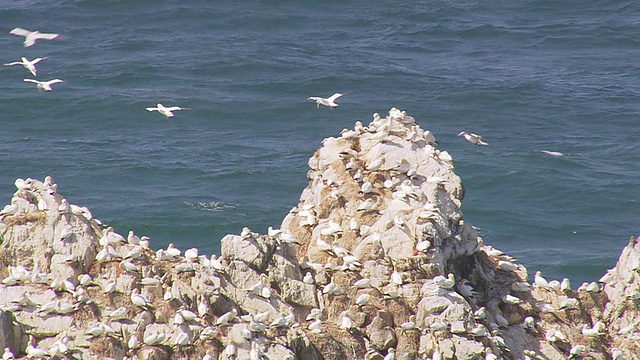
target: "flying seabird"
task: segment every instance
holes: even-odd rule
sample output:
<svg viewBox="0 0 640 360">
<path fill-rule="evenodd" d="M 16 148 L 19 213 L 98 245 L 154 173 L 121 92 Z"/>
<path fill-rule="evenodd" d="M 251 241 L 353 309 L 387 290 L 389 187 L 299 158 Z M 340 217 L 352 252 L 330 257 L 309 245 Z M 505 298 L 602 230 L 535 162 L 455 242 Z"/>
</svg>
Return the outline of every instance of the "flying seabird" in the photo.
<svg viewBox="0 0 640 360">
<path fill-rule="evenodd" d="M 36 64 L 41 61 L 47 59 L 47 57 L 39 58 L 29 61 L 26 57 L 22 57 L 20 61 L 13 62 L 4 64 L 5 66 L 20 65 L 21 65 L 32 73 L 33 76 L 36 76 L 37 72 L 35 65 Z"/>
<path fill-rule="evenodd" d="M 156 108 L 150 107 L 146 108 L 147 111 L 157 111 L 161 114 L 165 116 L 166 118 L 170 118 L 174 116 L 173 112 L 175 111 L 182 110 L 189 110 L 190 108 L 179 107 L 177 106 L 170 107 L 166 107 L 159 103 L 158 103 Z"/>
<path fill-rule="evenodd" d="M 489 144 L 483 141 L 482 142 L 481 136 L 473 133 L 469 133 L 465 131 L 463 131 L 458 134 L 458 136 L 464 136 L 465 139 L 470 142 L 477 145 L 487 145 Z"/>
<path fill-rule="evenodd" d="M 57 83 L 63 82 L 63 80 L 57 79 L 55 79 L 47 81 L 38 81 L 34 79 L 24 79 L 25 82 L 30 82 L 35 83 L 37 84 L 37 88 L 43 91 L 52 91 L 51 85 Z"/>
<path fill-rule="evenodd" d="M 340 93 L 334 93 L 333 95 L 328 98 L 314 97 L 309 97 L 308 100 L 315 100 L 318 109 L 320 105 L 326 106 L 332 108 L 339 107 L 337 106 L 339 105 L 334 102 L 340 97 L 344 95 Z"/>
<path fill-rule="evenodd" d="M 41 33 L 37 31 L 30 31 L 25 29 L 19 28 L 15 28 L 10 31 L 10 34 L 21 36 L 25 36 L 24 45 L 25 47 L 29 47 L 35 44 L 36 39 L 42 39 L 51 40 L 59 38 L 60 36 L 59 34 L 47 33 Z"/>
</svg>

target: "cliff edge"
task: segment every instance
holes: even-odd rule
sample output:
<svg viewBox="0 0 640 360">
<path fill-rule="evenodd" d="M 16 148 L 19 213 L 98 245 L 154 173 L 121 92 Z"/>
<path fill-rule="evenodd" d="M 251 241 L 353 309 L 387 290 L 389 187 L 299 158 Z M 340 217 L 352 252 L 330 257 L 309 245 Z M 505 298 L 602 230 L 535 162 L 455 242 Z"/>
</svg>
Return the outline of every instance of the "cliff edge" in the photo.
<svg viewBox="0 0 640 360">
<path fill-rule="evenodd" d="M 285 217 L 279 229 L 270 228 L 266 235 L 248 229 L 223 237 L 220 257 L 200 255 L 195 248 L 182 251 L 173 246 L 154 251 L 147 237 L 123 236 L 93 217 L 89 209 L 66 202 L 52 180 L 16 179 L 17 192 L 0 213 L 0 349 L 5 348 L 5 357 L 105 359 L 501 359 L 635 359 L 640 352 L 640 243 L 632 237 L 615 265 L 599 281 L 573 288 L 568 279 L 547 281 L 538 273 L 529 284 L 527 270 L 510 256 L 484 243 L 472 225 L 465 222 L 461 209 L 464 189 L 448 152 L 439 150 L 434 136 L 403 111 L 393 108 L 385 118 L 375 114 L 370 124 L 343 130 L 339 137 L 325 139 L 321 148 L 309 159 L 309 184 L 302 192 L 299 204 Z"/>
</svg>

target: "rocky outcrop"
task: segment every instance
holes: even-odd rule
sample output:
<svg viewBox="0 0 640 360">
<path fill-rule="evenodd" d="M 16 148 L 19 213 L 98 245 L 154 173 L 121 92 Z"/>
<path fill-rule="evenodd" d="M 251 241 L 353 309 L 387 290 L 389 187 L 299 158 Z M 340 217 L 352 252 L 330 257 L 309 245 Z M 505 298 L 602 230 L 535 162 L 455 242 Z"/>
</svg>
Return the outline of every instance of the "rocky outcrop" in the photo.
<svg viewBox="0 0 640 360">
<path fill-rule="evenodd" d="M 356 121 L 354 129 L 344 129 L 338 138 L 328 138 L 309 161 L 309 186 L 302 191 L 299 204 L 286 216 L 278 230 L 270 228 L 268 234 L 256 234 L 246 227 L 241 234 L 223 237 L 220 257 L 199 255 L 197 249 L 179 250 L 173 246 L 153 251 L 148 238 L 129 233 L 125 238 L 93 217 L 88 209 L 70 204 L 57 192 L 57 185 L 48 177 L 43 181 L 18 179 L 12 201 L 0 213 L 0 269 L 1 342 L 16 356 L 98 359 L 422 359 L 634 359 L 639 350 L 640 244 L 632 237 L 616 265 L 600 281 L 574 288 L 567 281 L 547 281 L 538 273 L 529 284 L 527 270 L 507 255 L 483 242 L 472 225 L 465 222 L 461 209 L 464 189 L 448 153 L 438 149 L 434 136 L 405 113 L 393 108 L 385 118 L 376 114 L 368 126 Z"/>
</svg>

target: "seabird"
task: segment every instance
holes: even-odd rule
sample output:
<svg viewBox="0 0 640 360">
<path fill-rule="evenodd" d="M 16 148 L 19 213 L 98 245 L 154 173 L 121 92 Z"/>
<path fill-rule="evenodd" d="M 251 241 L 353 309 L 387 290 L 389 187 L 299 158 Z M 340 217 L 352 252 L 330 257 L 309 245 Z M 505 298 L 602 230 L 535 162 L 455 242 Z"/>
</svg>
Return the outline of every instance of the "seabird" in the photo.
<svg viewBox="0 0 640 360">
<path fill-rule="evenodd" d="M 190 108 L 179 107 L 177 106 L 170 107 L 166 107 L 159 103 L 158 103 L 156 108 L 151 107 L 147 107 L 146 110 L 151 112 L 152 111 L 157 111 L 161 114 L 165 116 L 166 118 L 170 118 L 174 116 L 173 112 L 175 111 L 182 110 L 189 110 Z"/>
<path fill-rule="evenodd" d="M 303 282 L 306 284 L 312 284 L 314 283 L 314 279 L 312 274 L 310 273 L 312 272 L 306 272 L 305 277 L 304 275 Z"/>
<path fill-rule="evenodd" d="M 2 357 L 3 360 L 15 359 L 15 357 L 13 353 L 11 352 L 10 348 L 6 347 L 4 350 Z"/>
<path fill-rule="evenodd" d="M 400 323 L 400 328 L 404 331 L 412 330 L 416 328 L 415 319 L 415 315 L 410 315 L 409 319 L 410 320 L 401 324 Z"/>
<path fill-rule="evenodd" d="M 12 62 L 3 64 L 6 66 L 19 65 L 21 65 L 32 73 L 33 76 L 36 76 L 37 72 L 35 65 L 36 64 L 43 60 L 47 59 L 49 57 L 36 58 L 33 60 L 29 61 L 26 57 L 22 57 L 20 61 Z"/>
<path fill-rule="evenodd" d="M 358 296 L 355 302 L 356 305 L 360 307 L 368 305 L 368 302 L 370 298 L 370 295 L 365 293 Z"/>
<path fill-rule="evenodd" d="M 25 36 L 24 45 L 25 47 L 29 47 L 35 44 L 36 39 L 42 39 L 51 40 L 59 38 L 60 36 L 59 34 L 47 33 L 41 33 L 37 31 L 30 31 L 25 29 L 19 28 L 15 28 L 10 31 L 10 34 L 21 36 Z"/>
<path fill-rule="evenodd" d="M 489 144 L 483 141 L 482 142 L 481 136 L 473 133 L 469 133 L 465 131 L 463 131 L 458 134 L 458 136 L 464 136 L 465 139 L 470 142 L 476 145 L 487 145 Z"/>
<path fill-rule="evenodd" d="M 541 275 L 541 271 L 536 271 L 534 278 L 534 283 L 536 286 L 536 287 L 548 289 L 549 287 L 549 285 L 546 279 Z"/>
<path fill-rule="evenodd" d="M 63 80 L 58 79 L 54 79 L 47 81 L 38 81 L 34 79 L 24 79 L 25 82 L 30 82 L 35 83 L 37 84 L 37 88 L 43 91 L 52 91 L 51 85 L 57 83 L 63 82 Z"/>
<path fill-rule="evenodd" d="M 564 154 L 560 152 L 555 151 L 541 150 L 540 152 L 544 153 L 551 156 L 563 156 Z"/>
<path fill-rule="evenodd" d="M 320 105 L 326 106 L 332 108 L 339 107 L 337 106 L 339 105 L 334 102 L 340 97 L 344 95 L 340 93 L 334 93 L 333 95 L 328 98 L 314 97 L 309 97 L 308 100 L 315 100 L 318 109 Z"/>
<path fill-rule="evenodd" d="M 138 289 L 133 289 L 133 291 L 130 297 L 133 304 L 137 306 L 145 308 L 150 306 L 150 302 L 149 301 L 144 295 L 140 294 Z"/>
</svg>

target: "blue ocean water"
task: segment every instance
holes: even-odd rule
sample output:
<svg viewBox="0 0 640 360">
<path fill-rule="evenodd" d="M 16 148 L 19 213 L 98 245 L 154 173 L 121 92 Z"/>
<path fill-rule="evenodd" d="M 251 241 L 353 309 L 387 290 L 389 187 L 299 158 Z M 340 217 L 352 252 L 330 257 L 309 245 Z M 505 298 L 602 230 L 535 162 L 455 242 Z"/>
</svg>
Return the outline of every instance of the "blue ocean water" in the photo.
<svg viewBox="0 0 640 360">
<path fill-rule="evenodd" d="M 302 1 L 298 2 L 270 1 L 228 2 L 160 0 L 50 0 L 0 1 L 0 62 L 47 56 L 38 66 L 38 80 L 63 79 L 51 92 L 41 92 L 22 80 L 32 76 L 20 66 L 0 67 L 0 204 L 10 203 L 16 178 L 53 176 L 61 194 L 76 204 L 89 207 L 95 216 L 125 235 L 130 230 L 150 236 L 155 249 L 172 242 L 184 249 L 196 246 L 204 253 L 218 253 L 220 240 L 226 233 L 239 233 L 244 225 L 264 234 L 269 225 L 278 226 L 306 185 L 307 160 L 321 144 L 323 137 L 334 136 L 357 120 L 368 122 L 374 112 L 385 113 L 394 106 L 405 110 L 436 135 L 440 148 L 452 153 L 466 189 L 463 211 L 468 222 L 479 227 L 485 242 L 517 257 L 532 272 L 540 269 L 548 279 L 568 276 L 576 283 L 594 280 L 614 264 L 629 236 L 638 234 L 639 194 L 638 141 L 640 112 L 640 2 L 583 0 L 580 5 L 537 1 Z M 21 38 L 7 33 L 14 27 L 63 34 L 63 41 L 39 40 L 34 47 L 23 48 Z M 172 121 L 143 109 L 158 103 L 192 108 L 178 113 Z M 328 96 L 335 92 L 344 92 L 337 109 L 316 108 L 307 96 Z M 479 133 L 491 145 L 477 148 L 456 135 L 463 130 Z M 539 151 L 561 151 L 565 156 L 553 157 Z"/>
</svg>

